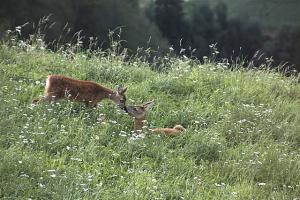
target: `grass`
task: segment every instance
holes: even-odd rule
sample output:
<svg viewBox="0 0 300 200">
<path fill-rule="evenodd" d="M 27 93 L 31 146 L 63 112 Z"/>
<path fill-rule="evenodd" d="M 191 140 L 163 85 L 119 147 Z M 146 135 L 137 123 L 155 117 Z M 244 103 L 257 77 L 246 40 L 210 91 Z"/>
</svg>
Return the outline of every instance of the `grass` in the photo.
<svg viewBox="0 0 300 200">
<path fill-rule="evenodd" d="M 55 53 L 33 45 L 16 43 L 12 45 L 4 40 L 0 47 L 0 199 L 7 199 L 298 199 L 300 192 L 300 87 L 295 77 L 287 77 L 269 70 L 247 70 L 240 68 L 233 70 L 226 70 L 226 65 L 209 62 L 202 64 L 183 57 L 177 58 L 166 57 L 169 70 L 164 72 L 153 71 L 148 63 L 134 57 L 128 61 L 114 51 L 87 53 L 80 51 L 76 53 L 65 50 Z M 153 99 L 157 105 L 146 116 L 148 127 L 171 127 L 178 122 L 188 129 L 182 136 L 172 138 L 145 133 L 142 138 L 132 134 L 133 120 L 110 101 L 103 101 L 94 109 L 78 103 L 61 101 L 50 104 L 31 105 L 31 99 L 42 95 L 47 74 L 65 74 L 75 78 L 92 80 L 114 89 L 119 83 L 128 86 L 127 96 L 129 104 L 138 104 Z"/>
</svg>

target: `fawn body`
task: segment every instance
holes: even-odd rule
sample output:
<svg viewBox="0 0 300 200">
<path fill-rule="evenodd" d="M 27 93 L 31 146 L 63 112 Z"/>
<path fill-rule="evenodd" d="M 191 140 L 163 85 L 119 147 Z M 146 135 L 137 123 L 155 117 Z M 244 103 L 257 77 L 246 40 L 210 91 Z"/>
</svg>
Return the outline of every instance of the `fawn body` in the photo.
<svg viewBox="0 0 300 200">
<path fill-rule="evenodd" d="M 147 102 L 142 105 L 136 106 L 126 106 L 126 110 L 129 115 L 133 117 L 134 117 L 134 130 L 137 131 L 142 131 L 143 126 L 145 118 L 145 113 L 149 110 L 154 106 L 154 102 L 152 101 L 148 102 Z M 174 128 L 158 128 L 151 130 L 155 133 L 163 134 L 169 136 L 175 136 L 181 134 L 185 129 L 183 126 L 179 125 L 175 125 Z"/>
<path fill-rule="evenodd" d="M 160 133 L 164 134 L 168 136 L 175 136 L 180 135 L 184 130 L 185 132 L 185 128 L 181 125 L 176 125 L 172 128 L 157 128 L 152 130 L 153 132 Z"/>
<path fill-rule="evenodd" d="M 123 94 L 127 91 L 127 87 L 123 88 L 124 87 L 118 87 L 117 91 L 112 91 L 112 90 L 94 82 L 90 81 L 78 80 L 68 77 L 61 75 L 49 75 L 47 79 L 45 88 L 44 97 L 40 99 L 36 99 L 31 103 L 38 103 L 44 101 L 55 101 L 61 99 L 69 99 L 74 101 L 83 102 L 88 106 L 96 106 L 98 102 L 106 98 L 111 100 L 115 102 L 119 106 L 123 109 L 125 108 L 126 96 Z"/>
</svg>

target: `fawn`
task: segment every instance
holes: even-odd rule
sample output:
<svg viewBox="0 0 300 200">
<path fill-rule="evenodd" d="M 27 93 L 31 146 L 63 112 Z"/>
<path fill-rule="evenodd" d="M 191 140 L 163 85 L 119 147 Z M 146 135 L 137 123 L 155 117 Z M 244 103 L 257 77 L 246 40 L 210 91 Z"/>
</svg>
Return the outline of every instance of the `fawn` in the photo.
<svg viewBox="0 0 300 200">
<path fill-rule="evenodd" d="M 184 130 L 185 132 L 185 128 L 181 125 L 176 125 L 172 128 L 159 128 L 153 129 L 153 132 L 160 133 L 164 134 L 168 136 L 175 136 L 180 135 Z"/>
<path fill-rule="evenodd" d="M 154 102 L 152 101 L 150 101 L 143 104 L 144 105 L 134 106 L 126 106 L 126 111 L 130 116 L 134 117 L 134 131 L 138 132 L 142 131 L 143 124 L 145 119 L 145 113 L 149 110 L 154 106 Z M 153 132 L 163 134 L 167 136 L 173 136 L 180 135 L 185 129 L 183 126 L 179 125 L 175 125 L 174 128 L 157 128 L 152 130 Z"/>
<path fill-rule="evenodd" d="M 106 98 L 111 100 L 117 104 L 121 109 L 125 109 L 126 97 L 124 94 L 128 88 L 123 86 L 118 87 L 117 91 L 112 91 L 112 90 L 94 82 L 90 81 L 78 80 L 68 77 L 61 75 L 49 75 L 47 79 L 43 98 L 33 100 L 32 103 L 36 104 L 45 101 L 55 101 L 61 99 L 69 99 L 74 101 L 83 102 L 88 106 L 96 107 L 97 103 Z"/>
</svg>

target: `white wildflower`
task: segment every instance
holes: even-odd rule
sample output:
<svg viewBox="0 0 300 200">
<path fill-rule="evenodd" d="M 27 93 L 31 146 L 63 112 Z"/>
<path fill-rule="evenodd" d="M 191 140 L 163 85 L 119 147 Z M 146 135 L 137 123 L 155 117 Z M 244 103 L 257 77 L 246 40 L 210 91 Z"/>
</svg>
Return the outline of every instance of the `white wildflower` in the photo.
<svg viewBox="0 0 300 200">
<path fill-rule="evenodd" d="M 257 186 L 265 186 L 267 184 L 262 182 L 257 184 L 259 185 Z"/>
</svg>

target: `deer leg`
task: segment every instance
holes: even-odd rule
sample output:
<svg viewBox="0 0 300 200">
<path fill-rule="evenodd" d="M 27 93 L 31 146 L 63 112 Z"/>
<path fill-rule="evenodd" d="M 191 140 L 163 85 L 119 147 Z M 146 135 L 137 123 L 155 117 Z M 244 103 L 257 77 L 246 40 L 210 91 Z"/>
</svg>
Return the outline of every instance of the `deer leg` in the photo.
<svg viewBox="0 0 300 200">
<path fill-rule="evenodd" d="M 44 102 L 49 102 L 49 103 L 58 99 L 57 97 L 48 95 L 47 95 L 43 96 L 44 97 L 37 99 L 35 99 L 31 102 L 34 104 L 38 104 Z"/>
<path fill-rule="evenodd" d="M 85 101 L 86 106 L 88 107 L 92 107 L 93 108 L 97 106 L 97 102 L 93 101 Z"/>
<path fill-rule="evenodd" d="M 46 101 L 50 101 L 49 100 L 48 98 L 44 96 L 44 97 L 38 99 L 34 99 L 32 102 L 32 104 L 38 104 Z"/>
</svg>

